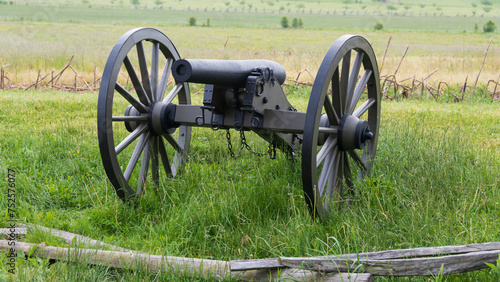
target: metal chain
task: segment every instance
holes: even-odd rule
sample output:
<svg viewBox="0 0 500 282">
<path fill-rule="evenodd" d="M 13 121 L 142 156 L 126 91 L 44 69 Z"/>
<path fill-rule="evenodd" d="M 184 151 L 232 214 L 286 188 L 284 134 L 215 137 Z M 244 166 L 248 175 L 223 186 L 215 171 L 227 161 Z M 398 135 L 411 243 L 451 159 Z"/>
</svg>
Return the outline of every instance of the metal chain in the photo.
<svg viewBox="0 0 500 282">
<path fill-rule="evenodd" d="M 244 146 L 247 150 L 256 156 L 261 156 L 270 155 L 271 157 L 271 148 L 272 146 L 270 142 L 268 145 L 268 146 L 267 150 L 263 153 L 256 152 L 252 150 L 248 143 L 246 142 L 246 138 L 243 130 L 240 131 L 240 136 L 242 147 Z"/>
<path fill-rule="evenodd" d="M 241 146 L 238 154 L 236 155 L 234 151 L 233 150 L 233 146 L 232 146 L 230 130 L 228 128 L 226 132 L 226 137 L 228 145 L 228 147 L 231 157 L 235 159 L 239 158 L 241 151 L 243 147 L 243 145 Z"/>
<path fill-rule="evenodd" d="M 244 148 L 256 156 L 262 156 L 269 155 L 271 159 L 275 159 L 276 157 L 276 150 L 275 146 L 270 143 L 269 144 L 267 150 L 263 153 L 261 153 L 253 151 L 249 144 L 246 141 L 246 137 L 243 130 L 240 131 L 240 139 L 241 139 L 240 143 L 241 145 L 238 154 L 235 154 L 231 140 L 231 135 L 229 129 L 227 129 L 226 134 L 226 138 L 228 143 L 228 147 L 231 157 L 236 159 L 240 157 L 242 149 Z"/>
</svg>

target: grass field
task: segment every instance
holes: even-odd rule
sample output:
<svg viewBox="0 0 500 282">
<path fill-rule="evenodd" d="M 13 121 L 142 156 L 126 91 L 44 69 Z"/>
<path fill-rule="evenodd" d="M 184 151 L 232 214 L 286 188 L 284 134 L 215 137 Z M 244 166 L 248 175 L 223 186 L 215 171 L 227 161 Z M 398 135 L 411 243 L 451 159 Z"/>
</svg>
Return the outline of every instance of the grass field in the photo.
<svg viewBox="0 0 500 282">
<path fill-rule="evenodd" d="M 392 37 L 382 75 L 392 74 L 399 64 L 407 45 L 409 49 L 398 73 L 398 79 L 414 76 L 420 79 L 439 69 L 429 80 L 434 81 L 445 81 L 456 84 L 463 83 L 469 74 L 469 80 L 475 78 L 481 66 L 491 34 L 477 33 L 456 33 L 387 31 L 377 32 L 366 30 L 294 30 L 223 27 L 213 27 L 209 28 L 181 26 L 172 26 L 165 24 L 153 24 L 171 38 L 182 57 L 193 58 L 219 58 L 226 40 L 229 40 L 223 54 L 223 59 L 246 58 L 255 59 L 259 58 L 277 61 L 284 66 L 289 77 L 295 78 L 298 72 L 306 68 L 314 75 L 327 50 L 340 35 L 351 33 L 363 35 L 372 43 L 380 65 L 384 54 L 389 37 Z M 39 68 L 45 74 L 62 69 L 71 56 L 75 55 L 71 65 L 86 76 L 88 81 L 93 81 L 94 66 L 100 74 L 111 49 L 120 36 L 128 30 L 144 24 L 114 24 L 92 23 L 87 24 L 48 22 L 1 22 L 0 27 L 0 35 L 3 39 L 0 48 L 0 59 L 8 65 L 5 69 L 7 75 L 17 84 L 35 82 Z M 500 70 L 499 64 L 500 41 L 493 39 L 479 82 L 484 85 L 491 79 L 497 81 Z M 65 80 L 70 83 L 75 79 L 70 75 Z M 308 76 L 304 76 L 304 80 L 313 80 Z"/>
<path fill-rule="evenodd" d="M 248 11 L 257 9 L 262 10 L 278 12 L 294 12 L 301 11 L 308 12 L 331 11 L 365 11 L 381 10 L 385 12 L 428 13 L 441 13 L 449 15 L 454 15 L 458 13 L 472 15 L 473 10 L 477 16 L 484 14 L 497 15 L 498 8 L 500 8 L 498 2 L 494 1 L 446 0 L 442 1 L 426 0 L 419 1 L 411 0 L 402 0 L 382 2 L 373 1 L 351 0 L 287 0 L 262 1 L 220 0 L 209 1 L 207 0 L 186 0 L 174 1 L 140 0 L 137 5 L 132 4 L 132 1 L 126 1 L 112 0 L 104 2 L 95 0 L 71 0 L 67 1 L 53 0 L 35 1 L 31 0 L 19 1 L 8 1 L 16 5 L 36 5 L 55 6 L 59 7 L 77 5 L 85 7 L 113 7 L 145 9 L 198 9 L 235 10 Z"/>
<path fill-rule="evenodd" d="M 380 62 L 386 48 L 388 39 L 392 34 L 392 39 L 382 75 L 392 74 L 397 67 L 407 46 L 409 49 L 398 73 L 399 80 L 414 76 L 420 80 L 438 68 L 429 81 L 443 81 L 454 84 L 462 84 L 467 76 L 475 77 L 482 63 L 486 47 L 493 34 L 481 32 L 483 24 L 489 19 L 497 20 L 493 16 L 498 8 L 497 2 L 490 5 L 493 10 L 485 16 L 455 16 L 472 10 L 471 1 L 442 1 L 434 6 L 432 1 L 422 1 L 423 8 L 415 1 L 404 1 L 398 10 L 413 11 L 413 16 L 378 14 L 388 4 L 369 1 L 350 3 L 349 7 L 366 7 L 357 13 L 352 9 L 343 16 L 345 1 L 300 1 L 276 2 L 275 6 L 281 5 L 290 6 L 303 5 L 314 13 L 318 12 L 317 7 L 324 7 L 321 14 L 300 13 L 284 11 L 280 13 L 239 11 L 235 12 L 216 12 L 203 8 L 208 1 L 187 0 L 176 2 L 175 11 L 168 8 L 165 2 L 163 10 L 153 9 L 153 1 L 142 1 L 139 9 L 133 8 L 128 0 L 121 5 L 116 1 L 100 5 L 91 1 L 85 4 L 77 0 L 64 2 L 52 1 L 41 2 L 29 1 L 13 1 L 13 5 L 0 5 L 0 34 L 2 41 L 0 48 L 0 59 L 6 66 L 6 74 L 14 83 L 23 84 L 35 82 L 39 69 L 45 74 L 61 69 L 71 56 L 75 55 L 72 65 L 89 80 L 93 79 L 95 66 L 100 73 L 112 46 L 123 33 L 132 28 L 140 26 L 157 27 L 170 37 L 183 57 L 219 58 L 224 42 L 228 39 L 223 58 L 262 58 L 274 60 L 284 65 L 290 77 L 294 77 L 305 68 L 314 74 L 329 46 L 340 36 L 347 33 L 364 35 L 373 45 Z M 484 85 L 490 80 L 498 80 L 500 41 L 493 39 L 479 82 Z M 283 15 L 302 18 L 305 29 L 281 29 L 279 22 Z M 436 9 L 441 6 L 443 11 L 453 10 L 448 16 L 418 15 L 418 10 Z M 212 1 L 217 9 L 222 6 L 247 5 L 252 2 Z M 188 27 L 187 21 L 190 16 L 195 16 L 198 21 L 198 27 Z M 375 32 L 372 27 L 378 22 L 383 23 L 384 30 Z M 200 27 L 210 18 L 211 28 Z M 64 79 L 70 84 L 75 78 L 70 75 Z M 474 26 L 477 22 L 480 32 L 474 32 Z M 269 1 L 257 4 L 267 6 Z M 477 9 L 483 6 L 478 2 Z M 313 78 L 303 77 L 307 81 Z"/>
<path fill-rule="evenodd" d="M 159 193 L 147 191 L 133 207 L 119 200 L 105 175 L 98 148 L 96 124 L 97 94 L 44 91 L 7 91 L 0 91 L 0 168 L 6 181 L 8 168 L 16 171 L 16 208 L 20 220 L 81 234 L 122 247 L 154 254 L 224 260 L 294 256 L 308 256 L 500 241 L 500 114 L 498 100 L 468 95 L 463 103 L 436 102 L 423 96 L 399 101 L 383 100 L 377 155 L 372 174 L 360 187 L 351 207 L 344 209 L 325 224 L 311 218 L 303 200 L 300 153 L 294 163 L 279 153 L 276 161 L 256 157 L 247 152 L 238 161 L 229 157 L 225 132 L 194 128 L 188 160 L 176 179 L 162 180 Z M 429 81 L 446 81 L 456 88 L 468 77 L 469 85 L 474 82 L 490 38 L 494 37 L 479 81 L 482 90 L 489 79 L 497 80 L 500 73 L 500 42 L 493 33 L 474 32 L 474 23 L 481 27 L 489 18 L 499 23 L 500 4 L 484 5 L 484 1 L 448 0 L 394 1 L 387 3 L 344 1 L 230 1 L 182 0 L 159 4 L 152 0 L 141 0 L 137 9 L 128 1 L 65 0 L 46 1 L 12 1 L 12 5 L 0 3 L 0 60 L 8 77 L 18 84 L 34 82 L 39 69 L 44 74 L 62 69 L 71 56 L 76 55 L 71 64 L 91 82 L 95 67 L 100 73 L 112 47 L 122 34 L 134 27 L 151 26 L 162 30 L 174 43 L 182 57 L 190 58 L 271 59 L 282 64 L 291 78 L 306 67 L 314 75 L 327 50 L 336 39 L 347 32 L 363 35 L 372 43 L 380 65 L 388 39 L 393 36 L 381 75 L 393 74 L 407 46 L 408 50 L 397 75 L 399 80 L 414 76 L 420 80 L 438 68 Z M 16 275 L 8 275 L 8 265 L 0 264 L 0 281 L 132 281 L 155 280 L 164 281 L 193 280 L 185 276 L 169 273 L 159 276 L 144 269 L 131 271 L 30 258 L 17 261 Z M 298 111 L 306 111 L 310 91 L 308 87 L 286 87 L 285 94 Z M 467 274 L 429 278 L 435 281 L 491 281 L 496 278 L 487 269 Z M 28 235 L 26 241 L 57 246 L 66 246 L 60 239 L 41 232 Z M 278 22 L 283 15 L 302 18 L 304 29 L 282 29 Z M 0 227 L 5 227 L 8 217 L 6 197 L 0 197 Z M 265 151 L 268 144 L 249 133 L 249 141 L 257 151 Z M 377 278 L 376 281 L 428 281 L 428 279 L 406 278 Z M 186 26 L 189 16 L 197 16 L 198 26 Z M 382 31 L 372 30 L 376 21 L 385 24 Z M 193 100 L 201 105 L 202 94 L 193 94 Z M 201 27 L 208 17 L 212 27 Z M 65 80 L 70 84 L 75 76 L 69 75 Z M 386 15 L 369 14 L 379 10 Z M 259 11 L 248 11 L 250 4 Z M 311 80 L 306 74 L 302 79 Z"/>
<path fill-rule="evenodd" d="M 411 100 L 399 102 L 384 102 L 378 153 L 372 175 L 360 188 L 353 205 L 326 224 L 311 219 L 305 206 L 301 188 L 300 155 L 296 162 L 287 161 L 280 153 L 276 161 L 247 154 L 235 161 L 228 156 L 224 132 L 213 132 L 208 129 L 194 129 L 189 159 L 178 177 L 162 184 L 161 193 L 147 192 L 135 208 L 125 204 L 117 198 L 102 169 L 96 138 L 96 95 L 54 92 L 31 92 L 3 91 L 0 97 L 1 142 L 0 169 L 5 172 L 8 168 L 16 170 L 18 219 L 85 235 L 127 248 L 157 254 L 225 260 L 287 256 L 311 256 L 413 247 L 500 241 L 499 208 L 500 130 L 498 104 L 484 101 L 456 104 L 438 103 L 428 100 Z M 6 275 L 6 265 L 1 267 L 0 279 L 29 280 L 67 280 L 84 279 L 131 280 L 152 279 L 156 276 L 144 270 L 132 272 L 59 263 L 48 266 L 48 261 L 32 259 L 18 262 L 17 276 Z M 307 105 L 308 89 L 287 88 L 287 96 L 301 111 Z M 478 280 L 487 281 L 492 278 L 487 270 L 451 277 L 457 280 Z M 60 240 L 44 234 L 34 234 L 27 237 L 30 242 L 46 242 L 50 245 L 63 245 Z M 259 150 L 266 150 L 263 142 L 251 136 L 250 141 Z M 165 281 L 184 279 L 169 273 L 159 280 Z M 1 197 L 0 206 L 6 210 L 6 198 Z M 7 213 L 0 213 L 1 222 L 7 222 Z M 193 98 L 198 102 L 202 97 L 198 95 Z"/>
</svg>

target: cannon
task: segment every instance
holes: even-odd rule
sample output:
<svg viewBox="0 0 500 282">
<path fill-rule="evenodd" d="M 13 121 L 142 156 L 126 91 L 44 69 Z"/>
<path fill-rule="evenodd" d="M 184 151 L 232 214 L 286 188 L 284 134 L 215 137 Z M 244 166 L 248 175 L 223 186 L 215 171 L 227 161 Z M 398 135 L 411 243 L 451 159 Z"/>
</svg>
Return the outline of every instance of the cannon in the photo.
<svg viewBox="0 0 500 282">
<path fill-rule="evenodd" d="M 234 130 L 242 133 L 252 131 L 269 143 L 268 153 L 272 155 L 275 150 L 282 150 L 292 156 L 300 150 L 304 197 L 311 214 L 325 220 L 356 192 L 356 187 L 369 173 L 375 157 L 379 128 L 381 98 L 377 62 L 369 42 L 361 36 L 345 35 L 336 40 L 327 52 L 320 66 L 312 87 L 306 112 L 299 112 L 289 102 L 282 87 L 286 79 L 285 69 L 278 63 L 268 60 L 232 60 L 182 59 L 171 41 L 161 31 L 151 28 L 138 28 L 129 31 L 120 38 L 112 50 L 104 68 L 98 99 L 98 139 L 103 165 L 109 180 L 120 198 L 125 200 L 140 194 L 151 185 L 158 185 L 159 179 L 175 177 L 189 153 L 192 128 L 207 127 L 216 130 Z M 189 83 L 204 84 L 203 105 L 192 105 Z"/>
</svg>

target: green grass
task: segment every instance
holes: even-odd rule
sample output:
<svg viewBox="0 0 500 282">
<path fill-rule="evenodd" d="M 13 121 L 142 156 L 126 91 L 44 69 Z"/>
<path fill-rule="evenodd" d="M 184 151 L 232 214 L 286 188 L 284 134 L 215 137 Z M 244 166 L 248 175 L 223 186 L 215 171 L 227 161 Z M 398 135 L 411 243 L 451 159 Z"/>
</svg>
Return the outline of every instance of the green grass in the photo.
<svg viewBox="0 0 500 282">
<path fill-rule="evenodd" d="M 373 173 L 361 187 L 352 205 L 324 224 L 310 218 L 304 202 L 301 187 L 300 154 L 295 162 L 288 161 L 282 153 L 276 160 L 255 157 L 247 152 L 238 160 L 230 159 L 224 132 L 213 132 L 208 129 L 194 129 L 190 156 L 177 178 L 163 182 L 159 193 L 149 191 L 133 206 L 124 203 L 116 197 L 104 174 L 98 150 L 96 128 L 96 94 L 85 94 L 44 91 L 35 92 L 3 91 L 0 97 L 0 135 L 0 171 L 16 169 L 17 203 L 19 219 L 88 236 L 122 247 L 156 254 L 225 260 L 290 256 L 311 256 L 416 247 L 489 242 L 500 240 L 500 189 L 500 152 L 500 118 L 499 105 L 486 100 L 472 100 L 458 104 L 419 99 L 396 102 L 383 101 L 379 144 Z M 153 280 L 156 275 L 145 270 L 127 271 L 62 262 L 50 263 L 41 259 L 28 259 L 18 261 L 16 276 L 9 276 L 5 264 L 0 267 L 0 279 L 27 280 L 114 280 L 126 281 Z M 307 104 L 309 89 L 288 87 L 286 92 L 292 104 L 303 110 Z M 468 274 L 450 276 L 449 280 L 492 280 L 488 269 Z M 32 243 L 46 242 L 60 246 L 60 241 L 43 234 L 35 234 L 27 238 Z M 266 144 L 249 133 L 249 140 L 258 151 L 265 150 Z M 6 222 L 6 197 L 0 197 L 0 222 Z M 163 281 L 190 279 L 170 273 L 158 278 Z M 193 100 L 200 102 L 201 96 L 196 95 Z"/>
<path fill-rule="evenodd" d="M 500 241 L 500 177 L 500 124 L 499 104 L 488 99 L 467 96 L 464 103 L 449 103 L 449 97 L 442 97 L 438 103 L 424 97 L 394 102 L 384 101 L 378 151 L 373 173 L 360 188 L 353 204 L 325 224 L 312 220 L 307 211 L 302 194 L 300 156 L 292 163 L 281 153 L 276 160 L 255 157 L 247 152 L 238 160 L 230 159 L 224 132 L 213 132 L 208 129 L 194 129 L 189 159 L 175 180 L 163 179 L 159 194 L 149 191 L 133 206 L 118 200 L 104 173 L 97 142 L 96 121 L 97 94 L 48 91 L 2 91 L 0 98 L 0 171 L 16 169 L 17 203 L 19 219 L 88 236 L 126 248 L 157 254 L 225 260 L 287 256 L 310 256 L 403 248 Z M 260 58 L 274 60 L 284 65 L 290 77 L 306 67 L 314 74 L 329 46 L 344 33 L 362 34 L 372 43 L 380 63 L 389 35 L 393 36 L 383 74 L 394 72 L 407 45 L 410 49 L 399 71 L 398 80 L 414 75 L 419 79 L 440 68 L 432 78 L 462 83 L 468 73 L 470 85 L 481 64 L 491 34 L 471 33 L 475 22 L 481 26 L 489 17 L 480 17 L 481 4 L 474 9 L 469 1 L 421 1 L 423 8 L 413 1 L 394 6 L 403 13 L 405 4 L 415 14 L 440 10 L 453 17 L 345 16 L 327 16 L 324 11 L 387 11 L 386 4 L 365 1 L 346 5 L 343 1 L 271 1 L 254 3 L 254 7 L 270 9 L 305 7 L 305 14 L 286 14 L 291 18 L 302 17 L 305 30 L 281 30 L 278 13 L 215 13 L 200 11 L 169 11 L 166 3 L 163 10 L 153 10 L 153 0 L 142 0 L 139 9 L 132 8 L 129 1 L 107 3 L 105 7 L 92 0 L 84 4 L 78 0 L 66 1 L 68 5 L 48 0 L 51 5 L 37 6 L 31 1 L 14 1 L 15 5 L 0 5 L 0 60 L 7 64 L 6 73 L 13 81 L 34 81 L 39 68 L 45 73 L 63 68 L 70 56 L 75 55 L 72 65 L 87 77 L 92 77 L 95 66 L 100 72 L 113 45 L 124 32 L 138 26 L 151 26 L 161 29 L 171 38 L 183 58 L 218 58 L 228 37 L 223 59 Z M 160 277 L 146 270 L 127 271 L 76 263 L 63 263 L 31 258 L 17 262 L 17 276 L 8 276 L 6 264 L 0 264 L 0 280 L 29 281 L 93 281 L 192 280 L 169 272 Z M 480 80 L 479 95 L 487 80 L 498 77 L 498 42 L 494 40 Z M 177 8 L 213 6 L 217 8 L 249 6 L 250 1 L 228 1 L 183 0 L 175 3 Z M 286 92 L 293 105 L 303 112 L 306 107 L 310 89 L 287 87 Z M 491 281 L 494 275 L 487 270 L 445 278 L 450 281 Z M 64 245 L 58 238 L 40 232 L 26 236 L 28 241 L 58 246 Z M 187 27 L 187 18 L 196 15 L 199 25 L 209 17 L 212 27 Z M 0 226 L 7 220 L 7 199 L 0 196 Z M 265 151 L 267 144 L 249 133 L 249 141 L 257 151 Z M 380 20 L 384 25 L 384 31 L 372 32 L 372 25 Z M 498 14 L 499 5 L 495 3 L 489 15 Z M 471 10 L 478 10 L 476 17 L 471 17 Z M 192 98 L 201 104 L 201 95 Z M 308 15 L 320 9 L 321 15 Z M 233 144 L 237 142 L 237 134 L 233 134 Z M 458 13 L 468 17 L 454 17 Z"/>
</svg>

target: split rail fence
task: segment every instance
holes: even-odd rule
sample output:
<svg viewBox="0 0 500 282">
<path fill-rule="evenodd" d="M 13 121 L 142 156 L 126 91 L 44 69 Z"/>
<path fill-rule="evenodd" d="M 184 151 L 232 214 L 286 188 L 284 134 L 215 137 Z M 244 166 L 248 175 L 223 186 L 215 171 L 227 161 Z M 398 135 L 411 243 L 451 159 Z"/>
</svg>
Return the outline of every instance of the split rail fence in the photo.
<svg viewBox="0 0 500 282">
<path fill-rule="evenodd" d="M 392 37 L 390 35 L 380 66 L 380 80 L 382 95 L 387 99 L 391 100 L 408 98 L 414 96 L 421 96 L 425 95 L 432 96 L 436 101 L 441 97 L 447 95 L 451 96 L 455 102 L 463 101 L 467 94 L 472 96 L 477 92 L 479 78 L 485 63 L 492 41 L 492 37 L 487 46 L 481 66 L 473 83 L 468 81 L 469 79 L 468 74 L 463 84 L 454 87 L 445 81 L 435 81 L 431 83 L 430 78 L 439 70 L 437 68 L 422 79 L 418 79 L 415 75 L 399 80 L 396 77 L 409 49 L 409 45 L 407 46 L 397 67 L 393 73 L 383 75 L 382 73 L 386 57 Z M 24 90 L 37 89 L 53 89 L 65 91 L 83 92 L 86 91 L 94 92 L 98 91 L 101 78 L 98 75 L 97 67 L 94 67 L 93 76 L 93 81 L 87 81 L 71 64 L 74 54 L 62 69 L 57 72 L 53 69 L 50 73 L 44 74 L 39 70 L 35 81 L 24 85 L 14 83 L 6 73 L 6 69 L 11 65 L 0 62 L 0 90 L 19 89 Z M 292 87 L 302 85 L 313 86 L 314 76 L 307 68 L 300 71 L 295 78 L 288 77 L 285 86 Z M 489 79 L 484 90 L 484 96 L 489 96 L 494 99 L 500 99 L 500 75 L 495 79 Z M 74 79 L 72 84 L 64 84 L 59 81 L 65 72 L 72 72 Z M 306 74 L 309 76 L 304 78 Z"/>
<path fill-rule="evenodd" d="M 0 240 L 0 251 L 12 252 L 12 242 L 15 242 L 15 251 L 33 256 L 69 262 L 76 262 L 125 269 L 147 269 L 155 273 L 164 272 L 173 272 L 188 276 L 212 278 L 218 280 L 233 278 L 244 281 L 266 281 L 277 278 L 288 278 L 303 281 L 373 281 L 373 276 L 436 276 L 468 272 L 488 268 L 486 263 L 495 264 L 500 255 L 500 242 L 436 247 L 428 247 L 353 254 L 342 254 L 318 257 L 285 257 L 265 259 L 223 261 L 215 260 L 154 255 L 133 251 L 95 240 L 85 236 L 32 224 L 28 224 L 12 229 L 0 229 L 0 236 L 9 240 Z M 44 243 L 36 244 L 19 241 L 27 232 L 45 232 L 62 239 L 70 246 L 66 248 L 48 246 Z"/>
</svg>

